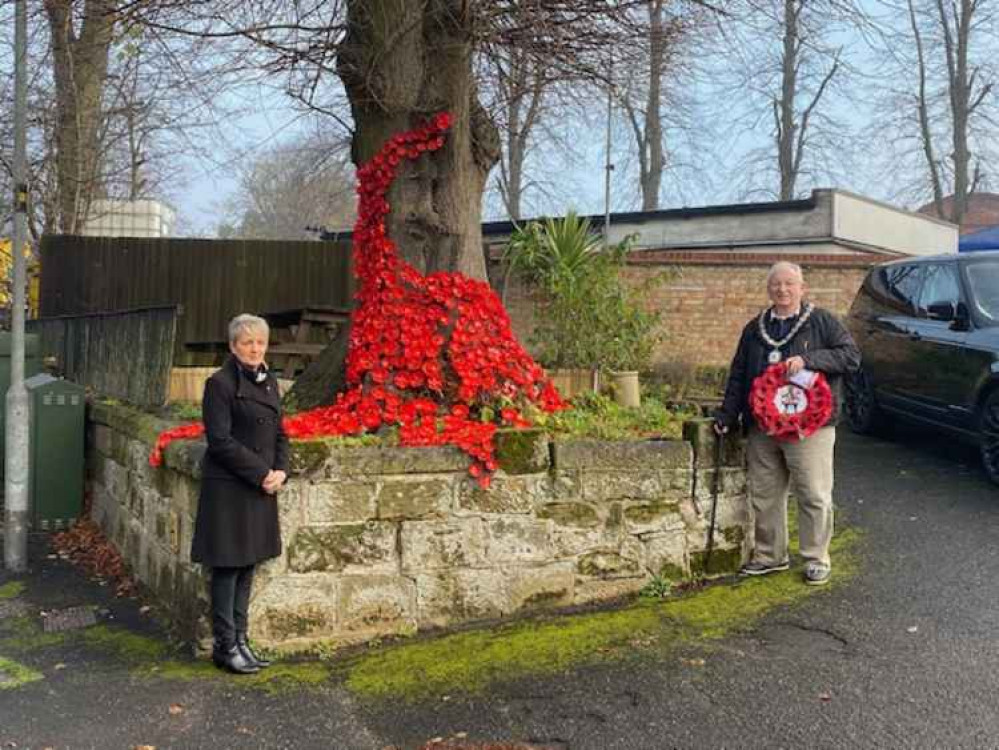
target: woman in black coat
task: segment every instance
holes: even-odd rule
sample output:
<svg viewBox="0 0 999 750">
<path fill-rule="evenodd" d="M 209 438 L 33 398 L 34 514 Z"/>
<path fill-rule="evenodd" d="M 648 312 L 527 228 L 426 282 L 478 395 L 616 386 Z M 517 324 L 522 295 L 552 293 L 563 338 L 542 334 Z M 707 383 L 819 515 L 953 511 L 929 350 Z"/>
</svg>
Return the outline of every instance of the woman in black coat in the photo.
<svg viewBox="0 0 999 750">
<path fill-rule="evenodd" d="M 264 363 L 270 331 L 264 319 L 243 313 L 229 323 L 229 343 L 232 356 L 206 382 L 202 405 L 207 447 L 202 468 L 201 489 L 192 545 L 191 560 L 212 568 L 211 583 L 212 624 L 214 640 L 213 661 L 219 667 L 238 674 L 253 673 L 270 664 L 252 651 L 247 638 L 248 610 L 255 564 L 282 553 L 276 494 L 287 479 L 288 441 L 282 425 L 278 385 Z"/>
</svg>

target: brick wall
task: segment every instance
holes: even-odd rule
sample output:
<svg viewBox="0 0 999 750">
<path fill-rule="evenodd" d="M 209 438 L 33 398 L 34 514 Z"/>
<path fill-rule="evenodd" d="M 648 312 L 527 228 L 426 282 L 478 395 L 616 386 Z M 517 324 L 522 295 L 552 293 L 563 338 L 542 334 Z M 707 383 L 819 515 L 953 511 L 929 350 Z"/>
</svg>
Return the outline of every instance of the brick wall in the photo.
<svg viewBox="0 0 999 750">
<path fill-rule="evenodd" d="M 643 252 L 629 267 L 627 275 L 638 284 L 654 274 L 664 274 L 666 280 L 649 297 L 648 304 L 662 311 L 666 338 L 655 354 L 655 367 L 674 364 L 720 366 L 728 364 L 734 352 L 740 332 L 746 321 L 768 304 L 765 288 L 766 273 L 775 260 L 787 260 L 798 263 L 803 267 L 811 301 L 840 315 L 847 312 L 868 268 L 880 260 L 880 256 L 846 255 L 758 255 L 735 253 Z M 508 286 L 506 304 L 515 332 L 528 348 L 535 317 L 534 303 L 523 286 L 515 282 Z"/>
</svg>

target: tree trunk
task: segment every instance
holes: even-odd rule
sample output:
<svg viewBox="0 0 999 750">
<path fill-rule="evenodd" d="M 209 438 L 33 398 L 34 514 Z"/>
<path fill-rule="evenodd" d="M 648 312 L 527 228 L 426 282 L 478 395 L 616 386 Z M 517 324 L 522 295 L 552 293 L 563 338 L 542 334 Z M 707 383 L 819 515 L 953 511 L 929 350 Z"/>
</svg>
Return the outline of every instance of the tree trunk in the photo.
<svg viewBox="0 0 999 750">
<path fill-rule="evenodd" d="M 661 97 L 663 70 L 665 62 L 665 38 L 663 12 L 663 0 L 651 0 L 650 5 L 650 60 L 648 97 L 646 109 L 644 134 L 645 146 L 639 144 L 640 148 L 647 149 L 647 159 L 642 161 L 646 167 L 640 176 L 642 193 L 642 211 L 649 211 L 659 208 L 663 171 L 665 163 L 663 148 Z"/>
<path fill-rule="evenodd" d="M 387 196 L 392 209 L 386 223 L 388 233 L 398 246 L 400 257 L 422 272 L 455 271 L 483 280 L 487 278 L 481 234 L 481 201 L 488 174 L 499 158 L 500 144 L 498 131 L 479 102 L 472 73 L 472 3 L 468 0 L 426 0 L 418 4 L 405 0 L 347 0 L 347 35 L 340 49 L 336 68 L 347 92 L 355 125 L 351 156 L 357 166 L 368 162 L 392 135 L 417 127 L 442 110 L 451 113 L 454 123 L 442 150 L 403 165 Z M 298 408 L 305 409 L 331 402 L 342 383 L 347 346 L 344 332 L 300 378 L 287 397 Z"/>
<path fill-rule="evenodd" d="M 109 54 L 115 20 L 115 3 L 111 0 L 85 0 L 79 35 L 74 28 L 73 3 L 69 0 L 46 0 L 45 6 L 50 26 L 57 108 L 56 127 L 56 168 L 59 196 L 59 228 L 65 234 L 79 233 L 91 201 L 99 189 L 101 101 L 108 70 Z"/>
<path fill-rule="evenodd" d="M 795 107 L 797 91 L 798 55 L 798 11 L 795 0 L 784 0 L 784 32 L 782 62 L 782 87 L 780 101 L 775 104 L 776 113 L 778 162 L 780 177 L 779 200 L 791 200 L 795 193 L 795 184 L 797 175 L 794 162 L 795 141 L 802 136 L 796 132 Z"/>
<path fill-rule="evenodd" d="M 404 167 L 387 196 L 392 209 L 387 224 L 389 236 L 399 245 L 400 256 L 421 271 L 452 270 L 480 279 L 487 279 L 481 236 L 481 199 L 488 174 L 499 158 L 499 133 L 478 100 L 472 72 L 473 3 L 468 0 L 426 0 L 418 4 L 404 0 L 348 0 L 347 7 L 348 30 L 336 67 L 347 91 L 355 125 L 351 157 L 358 166 L 371 158 L 392 134 L 414 128 L 441 110 L 451 112 L 455 123 L 442 150 Z"/>
</svg>

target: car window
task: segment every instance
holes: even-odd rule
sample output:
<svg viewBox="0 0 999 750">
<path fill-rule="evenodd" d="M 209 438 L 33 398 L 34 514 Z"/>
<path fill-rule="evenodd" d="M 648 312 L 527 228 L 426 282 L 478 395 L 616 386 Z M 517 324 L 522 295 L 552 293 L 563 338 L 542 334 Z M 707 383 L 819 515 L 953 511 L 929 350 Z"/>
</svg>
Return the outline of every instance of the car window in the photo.
<svg viewBox="0 0 999 750">
<path fill-rule="evenodd" d="M 923 273 L 923 268 L 919 265 L 894 265 L 883 268 L 884 282 L 889 304 L 894 308 L 907 314 L 912 314 L 916 312 Z"/>
<path fill-rule="evenodd" d="M 965 277 L 970 294 L 972 306 L 976 313 L 979 323 L 988 326 L 994 326 L 999 324 L 999 259 L 982 261 L 967 264 L 965 268 Z"/>
<path fill-rule="evenodd" d="M 918 306 L 921 313 L 925 312 L 931 304 L 948 302 L 956 304 L 961 301 L 960 285 L 956 266 L 951 263 L 942 263 L 925 265 L 924 278 L 921 292 L 918 299 Z"/>
</svg>

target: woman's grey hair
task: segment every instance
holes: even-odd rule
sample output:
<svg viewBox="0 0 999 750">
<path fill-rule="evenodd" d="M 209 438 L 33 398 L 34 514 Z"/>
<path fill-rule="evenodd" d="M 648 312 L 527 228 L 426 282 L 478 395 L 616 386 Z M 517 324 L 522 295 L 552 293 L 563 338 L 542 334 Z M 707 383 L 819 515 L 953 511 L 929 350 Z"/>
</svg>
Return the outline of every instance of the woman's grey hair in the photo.
<svg viewBox="0 0 999 750">
<path fill-rule="evenodd" d="M 269 338 L 269 326 L 266 320 L 258 316 L 246 313 L 235 316 L 228 324 L 229 343 L 235 343 L 240 336 L 251 331 L 263 331 Z"/>
<path fill-rule="evenodd" d="M 773 264 L 768 271 L 766 279 L 767 285 L 779 271 L 792 271 L 800 282 L 804 282 L 804 277 L 802 269 L 798 264 L 786 261 L 780 261 Z"/>
</svg>

